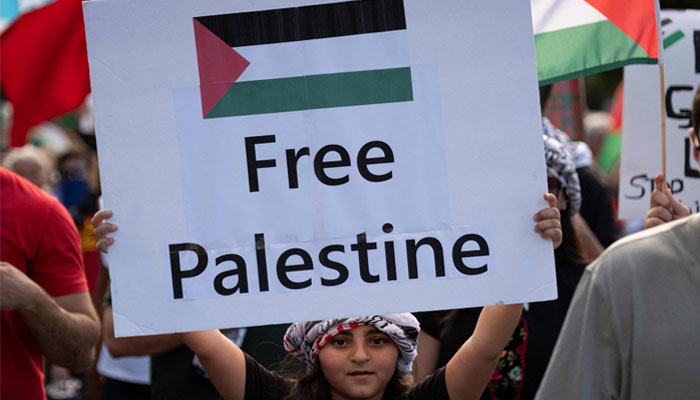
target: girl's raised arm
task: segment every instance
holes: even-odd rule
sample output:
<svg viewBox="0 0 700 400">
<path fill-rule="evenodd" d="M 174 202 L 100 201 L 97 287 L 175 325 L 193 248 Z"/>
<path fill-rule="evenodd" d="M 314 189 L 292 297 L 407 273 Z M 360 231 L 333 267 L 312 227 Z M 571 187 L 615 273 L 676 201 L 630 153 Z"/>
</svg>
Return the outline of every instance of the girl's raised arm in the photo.
<svg viewBox="0 0 700 400">
<path fill-rule="evenodd" d="M 224 399 L 243 400 L 245 395 L 246 381 L 246 366 L 244 352 L 218 330 L 209 330 L 207 331 L 190 332 L 180 334 L 184 343 L 197 354 L 200 362 L 209 376 L 211 381 Z"/>
<path fill-rule="evenodd" d="M 484 307 L 479 317 L 474 333 L 462 346 L 447 364 L 445 372 L 446 385 L 450 399 L 478 399 L 483 392 L 497 364 L 500 355 L 516 327 L 522 313 L 522 303 L 513 305 L 500 305 Z"/>
</svg>

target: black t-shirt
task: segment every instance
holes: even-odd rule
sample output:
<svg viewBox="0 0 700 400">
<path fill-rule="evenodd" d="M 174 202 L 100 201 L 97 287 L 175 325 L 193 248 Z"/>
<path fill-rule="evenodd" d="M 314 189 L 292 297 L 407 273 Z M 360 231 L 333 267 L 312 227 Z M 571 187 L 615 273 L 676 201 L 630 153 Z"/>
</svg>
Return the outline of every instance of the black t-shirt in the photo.
<svg viewBox="0 0 700 400">
<path fill-rule="evenodd" d="M 291 382 L 280 375 L 274 372 L 269 371 L 254 360 L 251 356 L 246 355 L 246 383 L 245 400 L 281 400 L 290 390 Z M 445 381 L 444 368 L 440 368 L 433 374 L 404 394 L 397 397 L 388 398 L 384 400 L 449 400 Z"/>
</svg>

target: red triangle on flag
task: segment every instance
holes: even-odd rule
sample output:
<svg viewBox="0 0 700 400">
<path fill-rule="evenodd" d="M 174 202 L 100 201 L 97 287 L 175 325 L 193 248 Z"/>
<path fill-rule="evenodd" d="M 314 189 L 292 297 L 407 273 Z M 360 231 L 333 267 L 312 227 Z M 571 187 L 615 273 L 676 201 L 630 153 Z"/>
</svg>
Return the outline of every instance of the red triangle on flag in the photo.
<svg viewBox="0 0 700 400">
<path fill-rule="evenodd" d="M 250 64 L 250 62 L 229 46 L 225 42 L 196 20 L 193 21 L 200 81 L 200 90 L 202 102 L 202 112 L 204 118 L 210 112 L 221 98 L 241 75 Z"/>
<path fill-rule="evenodd" d="M 595 8 L 610 20 L 616 26 L 625 33 L 645 50 L 650 58 L 658 58 L 658 41 L 656 19 L 655 0 L 628 0 L 624 1 L 616 0 L 584 0 Z"/>
</svg>

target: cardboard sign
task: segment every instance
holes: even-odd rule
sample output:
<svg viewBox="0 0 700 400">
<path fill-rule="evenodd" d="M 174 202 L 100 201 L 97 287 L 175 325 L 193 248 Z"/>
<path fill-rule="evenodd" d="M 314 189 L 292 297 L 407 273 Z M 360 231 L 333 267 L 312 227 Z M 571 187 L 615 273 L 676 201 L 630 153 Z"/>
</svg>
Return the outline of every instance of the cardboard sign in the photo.
<svg viewBox="0 0 700 400">
<path fill-rule="evenodd" d="M 662 32 L 664 37 L 666 128 L 667 173 L 666 180 L 675 198 L 688 205 L 693 213 L 700 212 L 700 172 L 692 154 L 692 147 L 688 134 L 693 94 L 700 83 L 700 10 L 661 10 Z M 659 66 L 629 66 L 624 68 L 624 91 L 623 126 L 619 199 L 620 205 L 619 216 L 623 219 L 643 219 L 649 208 L 649 196 L 655 188 L 654 178 L 662 169 L 661 136 L 661 121 L 659 91 Z"/>
<path fill-rule="evenodd" d="M 427 310 L 551 299 L 557 296 L 551 243 L 534 233 L 532 215 L 545 206 L 545 167 L 529 4 L 502 0 L 482 4 L 458 1 L 378 0 L 341 2 L 276 0 L 191 2 L 184 1 L 89 1 L 84 6 L 105 207 L 114 210 L 119 229 L 109 253 L 117 336 L 256 325 L 343 316 Z"/>
</svg>

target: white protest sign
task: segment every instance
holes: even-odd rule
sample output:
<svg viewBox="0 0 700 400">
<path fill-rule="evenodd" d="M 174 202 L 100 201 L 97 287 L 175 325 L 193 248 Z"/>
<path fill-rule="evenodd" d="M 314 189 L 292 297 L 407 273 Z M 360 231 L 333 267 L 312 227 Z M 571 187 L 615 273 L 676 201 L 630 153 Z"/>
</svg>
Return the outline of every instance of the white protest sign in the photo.
<svg viewBox="0 0 700 400">
<path fill-rule="evenodd" d="M 552 299 L 557 295 L 551 243 L 534 233 L 532 215 L 545 206 L 545 166 L 529 3 L 498 0 L 480 4 L 460 1 L 378 0 L 345 2 L 273 0 L 239 1 L 123 1 L 88 1 L 84 7 L 105 208 L 114 210 L 119 229 L 109 253 L 117 336 L 122 336 L 276 323 L 341 316 L 426 310 Z"/>
<path fill-rule="evenodd" d="M 700 173 L 692 156 L 692 148 L 688 134 L 693 94 L 700 83 L 700 10 L 661 10 L 662 33 L 664 40 L 666 127 L 667 183 L 675 198 L 689 206 L 693 213 L 700 212 Z M 624 73 L 624 91 L 623 126 L 619 197 L 620 207 L 619 214 L 621 219 L 643 219 L 648 211 L 651 192 L 655 189 L 654 178 L 662 169 L 660 100 L 659 96 L 659 66 L 625 66 Z"/>
</svg>

